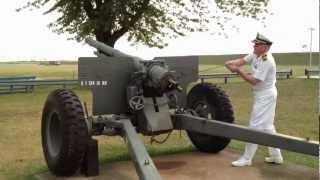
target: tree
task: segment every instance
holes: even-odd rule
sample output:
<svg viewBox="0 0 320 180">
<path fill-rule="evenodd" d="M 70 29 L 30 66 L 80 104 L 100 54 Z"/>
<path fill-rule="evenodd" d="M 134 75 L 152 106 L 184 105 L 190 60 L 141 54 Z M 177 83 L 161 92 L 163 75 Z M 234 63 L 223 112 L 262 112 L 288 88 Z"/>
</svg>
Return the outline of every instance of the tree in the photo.
<svg viewBox="0 0 320 180">
<path fill-rule="evenodd" d="M 30 0 L 26 5 L 16 10 L 18 11 L 25 9 L 37 9 L 46 7 L 48 10 L 44 14 L 56 12 L 59 16 L 56 20 L 48 25 L 55 32 L 59 34 L 66 32 L 73 35 L 73 39 L 80 41 L 87 37 L 94 37 L 98 40 L 114 47 L 115 42 L 121 37 L 126 34 L 129 41 L 136 43 L 141 43 L 150 47 L 155 47 L 162 48 L 167 45 L 166 40 L 170 38 L 175 38 L 179 36 L 183 36 L 190 32 L 207 31 L 209 23 L 214 20 L 222 29 L 224 24 L 218 21 L 220 17 L 211 15 L 214 4 L 221 11 L 226 14 L 231 14 L 258 19 L 258 16 L 267 12 L 267 5 L 269 0 L 214 0 L 214 3 L 210 3 L 209 0 Z M 225 16 L 223 20 L 229 20 Z"/>
</svg>

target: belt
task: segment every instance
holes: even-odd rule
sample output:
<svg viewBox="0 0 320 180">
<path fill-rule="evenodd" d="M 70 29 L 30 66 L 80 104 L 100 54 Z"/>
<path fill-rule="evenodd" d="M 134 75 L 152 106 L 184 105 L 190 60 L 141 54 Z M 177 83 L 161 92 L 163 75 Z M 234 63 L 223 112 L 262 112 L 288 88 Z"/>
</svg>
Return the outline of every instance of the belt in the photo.
<svg viewBox="0 0 320 180">
<path fill-rule="evenodd" d="M 261 90 L 253 90 L 253 94 L 256 96 L 264 95 L 277 93 L 277 88 L 275 87 L 270 88 Z"/>
</svg>

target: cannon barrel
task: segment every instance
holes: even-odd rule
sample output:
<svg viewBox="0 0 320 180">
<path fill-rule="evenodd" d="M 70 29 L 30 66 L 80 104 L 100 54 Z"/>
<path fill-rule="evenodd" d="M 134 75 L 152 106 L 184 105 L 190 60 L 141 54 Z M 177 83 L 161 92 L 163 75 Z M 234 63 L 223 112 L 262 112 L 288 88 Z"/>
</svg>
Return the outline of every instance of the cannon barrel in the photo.
<svg viewBox="0 0 320 180">
<path fill-rule="evenodd" d="M 106 55 L 114 57 L 130 57 L 136 59 L 141 61 L 144 60 L 138 57 L 129 55 L 120 51 L 109 46 L 101 42 L 94 40 L 90 38 L 86 38 L 85 41 L 88 44 L 93 47 L 94 47 L 99 50 L 106 54 Z"/>
<path fill-rule="evenodd" d="M 152 82 L 153 82 L 159 86 L 163 92 L 169 91 L 173 89 L 176 89 L 180 91 L 182 90 L 181 88 L 175 80 L 174 76 L 167 68 L 157 64 L 147 67 L 143 64 L 143 59 L 140 58 L 136 56 L 132 56 L 122 52 L 107 45 L 101 42 L 94 40 L 90 38 L 88 38 L 84 41 L 91 46 L 97 49 L 98 51 L 97 55 L 100 56 L 102 51 L 102 54 L 113 57 L 127 57 L 132 59 L 135 69 L 140 72 L 146 72 L 149 76 Z"/>
<path fill-rule="evenodd" d="M 135 69 L 139 71 L 145 71 L 145 67 L 139 62 L 143 61 L 143 59 L 139 57 L 135 56 L 132 56 L 122 52 L 107 45 L 101 42 L 94 40 L 90 38 L 86 38 L 85 41 L 86 43 L 95 48 L 99 51 L 108 56 L 115 57 L 127 57 L 132 58 L 132 59 L 134 63 Z"/>
</svg>

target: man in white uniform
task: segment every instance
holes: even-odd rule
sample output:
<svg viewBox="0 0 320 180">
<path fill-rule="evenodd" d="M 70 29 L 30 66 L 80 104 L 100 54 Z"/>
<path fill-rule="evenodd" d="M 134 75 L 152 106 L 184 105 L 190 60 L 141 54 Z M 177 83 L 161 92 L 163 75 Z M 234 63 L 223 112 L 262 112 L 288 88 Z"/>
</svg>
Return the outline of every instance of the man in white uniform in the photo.
<svg viewBox="0 0 320 180">
<path fill-rule="evenodd" d="M 258 33 L 256 37 L 252 42 L 254 43 L 254 52 L 242 58 L 228 61 L 224 64 L 231 72 L 235 72 L 239 74 L 243 79 L 252 85 L 252 87 L 254 98 L 254 102 L 250 118 L 249 127 L 255 129 L 271 133 L 276 133 L 274 125 L 274 121 L 276 105 L 277 95 L 277 90 L 275 85 L 276 81 L 276 67 L 274 59 L 272 55 L 268 52 L 272 44 L 270 40 L 261 34 Z M 232 162 L 232 165 L 237 167 L 246 166 L 250 166 L 258 146 L 257 144 L 246 143 L 245 151 L 243 155 L 236 161 Z M 271 163 L 282 164 L 283 160 L 280 149 L 276 148 L 269 148 L 269 152 L 270 156 L 265 158 L 265 162 Z M 241 67 L 248 62 L 251 65 L 252 73 L 250 74 L 245 73 Z"/>
</svg>

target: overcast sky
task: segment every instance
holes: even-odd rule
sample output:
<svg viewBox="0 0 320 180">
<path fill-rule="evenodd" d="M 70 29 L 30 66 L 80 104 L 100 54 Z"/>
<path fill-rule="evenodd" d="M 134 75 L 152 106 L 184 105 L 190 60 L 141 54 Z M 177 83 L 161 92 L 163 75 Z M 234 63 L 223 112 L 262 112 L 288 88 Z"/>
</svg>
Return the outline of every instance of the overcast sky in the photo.
<svg viewBox="0 0 320 180">
<path fill-rule="evenodd" d="M 265 26 L 260 22 L 249 19 L 241 18 L 235 18 L 229 25 L 235 24 L 239 28 L 239 32 L 231 28 L 226 30 L 228 37 L 212 33 L 214 29 L 207 33 L 195 33 L 189 36 L 176 39 L 169 42 L 169 46 L 163 49 L 148 48 L 143 46 L 130 46 L 124 37 L 116 43 L 116 48 L 127 53 L 147 59 L 151 59 L 156 56 L 195 55 L 224 54 L 229 54 L 248 53 L 252 51 L 252 45 L 250 42 L 255 36 L 257 32 L 261 32 L 274 42 L 271 52 L 293 52 L 310 51 L 310 27 L 314 28 L 313 34 L 312 51 L 319 51 L 319 0 L 270 0 L 269 9 L 273 14 L 267 17 Z M 75 41 L 67 40 L 68 35 L 57 35 L 45 26 L 55 18 L 49 15 L 42 15 L 42 10 L 30 11 L 28 10 L 18 13 L 14 10 L 23 5 L 26 0 L 9 0 L 1 2 L 0 11 L 0 21 L 1 25 L 0 32 L 0 61 L 15 60 L 75 60 L 81 56 L 93 56 L 94 49 L 86 45 Z M 304 44 L 308 46 L 303 48 Z"/>
</svg>

